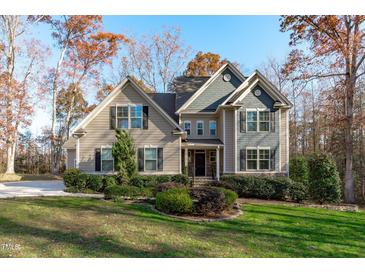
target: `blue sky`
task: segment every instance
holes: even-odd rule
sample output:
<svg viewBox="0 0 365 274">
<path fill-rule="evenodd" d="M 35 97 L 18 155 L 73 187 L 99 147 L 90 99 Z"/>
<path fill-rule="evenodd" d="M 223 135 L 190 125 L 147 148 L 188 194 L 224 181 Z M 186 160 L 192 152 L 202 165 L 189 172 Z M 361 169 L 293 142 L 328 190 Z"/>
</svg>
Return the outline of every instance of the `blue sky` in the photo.
<svg viewBox="0 0 365 274">
<path fill-rule="evenodd" d="M 226 58 L 233 62 L 237 62 L 242 65 L 243 73 L 246 75 L 250 74 L 253 70 L 261 67 L 264 62 L 271 56 L 281 61 L 289 53 L 289 34 L 280 32 L 280 24 L 278 16 L 104 16 L 103 20 L 105 30 L 116 33 L 131 34 L 134 36 L 140 36 L 144 34 L 156 33 L 169 26 L 180 27 L 182 39 L 186 45 L 191 46 L 193 52 L 201 51 L 205 52 L 209 51 L 220 54 L 222 58 Z M 50 124 L 50 109 L 40 109 L 36 108 L 32 125 L 29 129 L 36 135 L 41 133 L 41 128 Z M 37 36 L 47 45 L 52 48 L 52 39 L 50 36 L 50 30 L 44 25 L 39 25 L 36 30 Z M 58 52 L 53 50 L 53 57 L 48 59 L 48 65 L 54 66 L 57 60 Z M 88 97 L 93 99 L 93 95 Z"/>
</svg>

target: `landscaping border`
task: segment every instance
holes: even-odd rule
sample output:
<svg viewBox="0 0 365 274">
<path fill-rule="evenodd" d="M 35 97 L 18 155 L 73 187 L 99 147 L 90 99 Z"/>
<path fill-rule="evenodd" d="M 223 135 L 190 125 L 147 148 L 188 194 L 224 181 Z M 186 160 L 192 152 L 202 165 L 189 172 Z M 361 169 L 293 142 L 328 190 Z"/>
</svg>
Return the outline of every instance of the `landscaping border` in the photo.
<svg viewBox="0 0 365 274">
<path fill-rule="evenodd" d="M 182 216 L 169 214 L 159 211 L 154 205 L 148 204 L 147 204 L 153 211 L 160 214 L 165 216 L 174 218 L 187 221 L 202 222 L 214 222 L 230 220 L 234 219 L 240 216 L 243 212 L 240 208 L 234 209 L 236 212 L 232 215 L 224 217 L 213 218 L 194 216 Z"/>
</svg>

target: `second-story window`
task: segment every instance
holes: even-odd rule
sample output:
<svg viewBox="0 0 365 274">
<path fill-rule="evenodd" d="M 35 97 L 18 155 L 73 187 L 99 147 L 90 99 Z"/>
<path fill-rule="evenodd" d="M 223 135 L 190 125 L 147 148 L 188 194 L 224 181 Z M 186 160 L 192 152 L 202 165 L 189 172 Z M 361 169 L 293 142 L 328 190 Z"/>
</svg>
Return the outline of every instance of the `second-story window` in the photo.
<svg viewBox="0 0 365 274">
<path fill-rule="evenodd" d="M 202 121 L 197 121 L 196 126 L 197 124 L 197 135 L 199 136 L 203 136 L 204 134 L 204 122 Z"/>
<path fill-rule="evenodd" d="M 135 106 L 130 106 L 130 116 L 131 128 L 142 128 L 142 107 L 141 105 L 137 105 Z"/>
<path fill-rule="evenodd" d="M 257 131 L 257 111 L 247 111 L 247 131 Z"/>
<path fill-rule="evenodd" d="M 124 129 L 128 129 L 129 125 L 129 113 L 128 106 L 123 106 L 119 107 L 118 105 L 117 110 L 117 127 L 120 128 Z"/>
<path fill-rule="evenodd" d="M 216 121 L 212 120 L 213 121 L 209 121 L 209 126 L 210 136 L 216 136 L 216 132 L 217 130 L 216 125 Z"/>
<path fill-rule="evenodd" d="M 264 111 L 252 110 L 248 110 L 247 113 L 247 131 L 258 132 L 262 132 L 269 131 L 270 129 L 270 111 L 262 110 Z"/>
<path fill-rule="evenodd" d="M 140 105 L 131 105 L 129 106 L 117 106 L 117 118 L 116 116 L 117 124 L 117 128 L 126 129 L 141 129 L 142 127 L 142 106 Z"/>
<path fill-rule="evenodd" d="M 184 121 L 184 129 L 187 133 L 188 136 L 191 136 L 191 122 L 189 121 Z"/>
<path fill-rule="evenodd" d="M 268 111 L 259 111 L 259 131 L 269 131 L 270 123 L 270 112 Z"/>
</svg>

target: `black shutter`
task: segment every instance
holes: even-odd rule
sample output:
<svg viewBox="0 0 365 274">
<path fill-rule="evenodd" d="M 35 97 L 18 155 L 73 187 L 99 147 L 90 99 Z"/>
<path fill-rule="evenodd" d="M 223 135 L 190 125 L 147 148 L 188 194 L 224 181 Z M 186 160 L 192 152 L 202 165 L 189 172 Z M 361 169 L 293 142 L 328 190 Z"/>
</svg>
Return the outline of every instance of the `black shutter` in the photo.
<svg viewBox="0 0 365 274">
<path fill-rule="evenodd" d="M 276 124 L 275 126 L 275 112 L 273 111 L 274 112 L 270 112 L 270 130 L 271 132 L 275 132 L 276 129 L 275 128 Z"/>
<path fill-rule="evenodd" d="M 245 149 L 241 149 L 240 152 L 240 171 L 242 171 L 246 170 L 246 151 Z"/>
<path fill-rule="evenodd" d="M 158 171 L 163 171 L 163 148 L 158 148 Z"/>
<path fill-rule="evenodd" d="M 115 129 L 116 123 L 116 108 L 115 106 L 111 106 L 110 109 L 110 129 Z"/>
<path fill-rule="evenodd" d="M 240 118 L 239 116 L 240 126 L 240 131 L 241 133 L 245 133 L 246 131 L 246 113 L 245 111 L 241 111 L 239 112 Z"/>
<path fill-rule="evenodd" d="M 144 171 L 144 148 L 138 148 L 138 171 Z"/>
<path fill-rule="evenodd" d="M 99 149 L 95 149 L 95 170 L 96 172 L 100 172 L 101 170 L 101 150 Z"/>
<path fill-rule="evenodd" d="M 276 149 L 272 149 L 271 151 L 270 160 L 270 170 L 273 171 L 275 170 L 275 161 Z"/>
<path fill-rule="evenodd" d="M 143 106 L 143 129 L 148 129 L 148 106 Z"/>
</svg>

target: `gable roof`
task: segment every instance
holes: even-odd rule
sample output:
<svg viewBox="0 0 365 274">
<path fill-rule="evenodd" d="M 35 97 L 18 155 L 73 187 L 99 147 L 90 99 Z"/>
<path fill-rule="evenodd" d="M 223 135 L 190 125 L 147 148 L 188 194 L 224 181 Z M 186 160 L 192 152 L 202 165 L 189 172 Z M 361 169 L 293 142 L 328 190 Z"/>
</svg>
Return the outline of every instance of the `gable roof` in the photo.
<svg viewBox="0 0 365 274">
<path fill-rule="evenodd" d="M 178 108 L 177 109 L 176 113 L 180 113 L 180 112 L 188 107 L 195 99 L 199 97 L 208 86 L 220 75 L 222 71 L 223 71 L 227 68 L 229 68 L 235 76 L 243 82 L 246 80 L 245 76 L 232 64 L 228 61 L 227 63 L 221 66 L 204 84 Z"/>
<path fill-rule="evenodd" d="M 233 105 L 237 104 L 237 102 L 242 100 L 246 96 L 250 90 L 258 84 L 262 85 L 270 96 L 274 99 L 279 101 L 284 104 L 290 107 L 292 106 L 291 102 L 262 74 L 257 70 L 255 70 L 254 73 L 249 76 L 226 100 L 222 105 Z"/>
<path fill-rule="evenodd" d="M 174 93 L 147 93 L 147 95 L 153 99 L 164 111 L 178 123 L 178 117 L 175 113 L 176 107 L 175 109 L 176 94 Z"/>
<path fill-rule="evenodd" d="M 170 87 L 171 91 L 175 93 L 176 95 L 175 108 L 178 109 L 197 91 L 199 90 L 202 85 L 203 85 L 209 80 L 210 76 L 179 76 L 174 79 L 173 82 Z"/>
<path fill-rule="evenodd" d="M 177 129 L 181 132 L 185 132 L 176 122 L 171 116 L 167 114 L 165 110 L 158 105 L 147 93 L 143 91 L 135 81 L 128 75 L 120 84 L 116 86 L 112 92 L 92 111 L 72 130 L 71 135 L 75 133 L 77 130 L 82 129 L 88 125 L 118 94 L 123 91 L 123 89 L 127 84 L 131 84 L 140 95 L 165 118 L 166 121 L 170 123 L 173 127 Z"/>
</svg>

